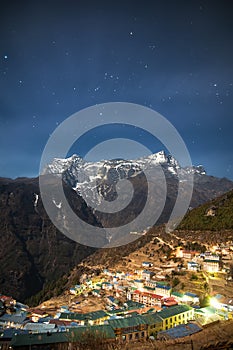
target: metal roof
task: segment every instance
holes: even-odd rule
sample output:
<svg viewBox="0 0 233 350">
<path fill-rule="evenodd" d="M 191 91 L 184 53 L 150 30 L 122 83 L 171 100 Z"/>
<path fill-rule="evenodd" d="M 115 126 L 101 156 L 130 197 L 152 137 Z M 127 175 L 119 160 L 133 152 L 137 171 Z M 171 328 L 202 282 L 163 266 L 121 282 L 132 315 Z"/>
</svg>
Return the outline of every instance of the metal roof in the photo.
<svg viewBox="0 0 233 350">
<path fill-rule="evenodd" d="M 148 313 L 150 314 L 145 314 L 141 315 L 141 318 L 147 323 L 145 324 L 152 325 L 157 323 L 161 324 L 163 320 L 162 319 L 158 314 L 159 313 Z"/>
<path fill-rule="evenodd" d="M 159 316 L 163 319 L 165 319 L 188 311 L 193 310 L 193 308 L 188 306 L 189 305 L 177 305 L 175 306 L 169 307 L 162 310 L 163 311 L 158 311 Z"/>
<path fill-rule="evenodd" d="M 5 314 L 0 317 L 0 322 L 12 322 L 16 324 L 23 324 L 26 319 L 26 316 L 22 315 L 24 316 Z"/>
<path fill-rule="evenodd" d="M 42 344 L 63 343 L 68 342 L 68 333 L 66 332 L 58 332 L 56 333 L 48 333 L 28 334 L 21 334 L 13 335 L 11 342 L 11 346 L 17 347 L 18 346 L 35 345 Z"/>
<path fill-rule="evenodd" d="M 115 335 L 113 329 L 108 325 L 103 325 L 99 326 L 84 326 L 80 327 L 70 328 L 65 332 L 40 333 L 36 334 L 18 334 L 13 336 L 11 342 L 11 346 L 17 347 L 18 346 L 34 345 L 45 344 L 62 343 L 71 342 L 81 341 L 79 342 L 85 341 L 85 335 L 100 336 L 104 338 L 111 339 L 115 339 Z"/>
<path fill-rule="evenodd" d="M 171 293 L 171 295 L 177 297 L 181 298 L 185 295 L 183 293 L 177 292 L 175 291 Z"/>
<path fill-rule="evenodd" d="M 171 290 L 172 288 L 170 286 L 158 284 L 157 283 L 156 288 L 161 288 L 167 290 Z"/>
<path fill-rule="evenodd" d="M 47 332 L 45 331 L 53 330 L 55 328 L 55 324 L 51 324 L 37 323 L 35 323 L 29 322 L 25 324 L 24 327 L 25 330 L 37 331 L 38 332 L 43 331 Z"/>
<path fill-rule="evenodd" d="M 114 329 L 121 328 L 135 327 L 144 324 L 146 324 L 146 321 L 140 316 L 135 316 L 133 317 L 123 318 L 108 320 L 109 325 Z"/>
<path fill-rule="evenodd" d="M 195 323 L 188 323 L 190 324 L 180 325 L 179 325 L 173 328 L 167 329 L 169 330 L 159 332 L 158 334 L 158 338 L 174 339 L 176 338 L 185 337 L 201 331 L 203 329 Z"/>
<path fill-rule="evenodd" d="M 98 337 L 102 336 L 103 338 L 110 339 L 115 339 L 115 334 L 112 327 L 109 325 L 98 325 L 94 326 L 85 326 L 73 328 L 70 328 L 69 331 L 70 337 L 68 338 L 72 341 L 80 341 L 85 340 L 85 335 L 98 336 Z"/>
<path fill-rule="evenodd" d="M 197 294 L 192 293 L 190 292 L 186 292 L 185 295 L 191 297 L 195 298 L 198 297 Z"/>
<path fill-rule="evenodd" d="M 97 310 L 99 311 L 95 311 L 87 313 L 81 314 L 83 313 L 61 313 L 59 319 L 74 320 L 84 321 L 85 320 L 93 320 L 93 321 L 98 319 L 103 318 L 107 316 L 107 313 L 102 310 Z"/>
</svg>

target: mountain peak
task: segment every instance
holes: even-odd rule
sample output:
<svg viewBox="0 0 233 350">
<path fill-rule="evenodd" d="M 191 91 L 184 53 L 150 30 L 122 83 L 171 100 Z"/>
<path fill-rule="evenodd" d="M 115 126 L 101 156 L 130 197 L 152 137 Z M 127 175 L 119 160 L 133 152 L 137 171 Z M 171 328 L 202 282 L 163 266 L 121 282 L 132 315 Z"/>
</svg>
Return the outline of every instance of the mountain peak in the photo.
<svg viewBox="0 0 233 350">
<path fill-rule="evenodd" d="M 92 178 L 101 172 L 99 170 L 104 168 L 108 170 L 114 168 L 123 170 L 127 173 L 131 168 L 131 173 L 132 175 L 132 170 L 137 173 L 143 170 L 154 167 L 160 165 L 165 169 L 172 174 L 177 176 L 178 170 L 181 168 L 178 162 L 172 155 L 168 154 L 163 150 L 159 151 L 159 152 L 133 160 L 127 160 L 120 158 L 108 160 L 102 160 L 95 162 L 89 162 L 84 159 L 79 155 L 75 154 L 70 157 L 64 159 L 60 158 L 54 158 L 52 162 L 46 166 L 42 173 L 43 174 L 63 174 L 66 172 L 73 173 L 74 171 L 76 177 L 82 174 L 81 178 L 85 177 L 87 179 L 91 174 Z M 184 172 L 202 175 L 206 174 L 205 170 L 201 164 L 197 166 L 187 167 L 183 168 Z M 78 178 L 76 182 L 80 182 Z M 86 176 L 83 176 L 85 172 Z M 122 176 L 125 178 L 126 176 Z"/>
</svg>

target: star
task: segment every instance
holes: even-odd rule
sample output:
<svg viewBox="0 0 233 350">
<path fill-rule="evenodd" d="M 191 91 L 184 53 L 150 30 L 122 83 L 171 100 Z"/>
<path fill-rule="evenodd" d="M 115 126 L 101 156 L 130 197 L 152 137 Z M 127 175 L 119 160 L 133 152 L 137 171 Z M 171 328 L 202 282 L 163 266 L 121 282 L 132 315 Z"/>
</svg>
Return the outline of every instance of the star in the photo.
<svg viewBox="0 0 233 350">
<path fill-rule="evenodd" d="M 153 44 L 151 44 L 150 46 L 149 44 L 149 49 L 153 50 L 152 51 L 157 47 Z"/>
<path fill-rule="evenodd" d="M 4 59 L 8 59 L 8 55 L 4 55 Z"/>
</svg>

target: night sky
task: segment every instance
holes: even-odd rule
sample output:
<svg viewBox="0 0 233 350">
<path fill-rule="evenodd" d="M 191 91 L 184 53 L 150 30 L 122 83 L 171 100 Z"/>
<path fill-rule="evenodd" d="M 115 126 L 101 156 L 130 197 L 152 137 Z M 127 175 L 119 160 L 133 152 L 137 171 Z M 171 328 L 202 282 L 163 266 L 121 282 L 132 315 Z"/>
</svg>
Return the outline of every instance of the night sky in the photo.
<svg viewBox="0 0 233 350">
<path fill-rule="evenodd" d="M 1 1 L 0 18 L 0 177 L 37 176 L 41 154 L 49 136 L 60 123 L 74 113 L 86 107 L 100 103 L 117 101 L 137 103 L 150 107 L 163 115 L 174 125 L 184 140 L 190 153 L 194 165 L 203 164 L 208 174 L 233 179 L 233 33 L 233 1 L 178 1 L 109 1 L 8 1 Z"/>
</svg>

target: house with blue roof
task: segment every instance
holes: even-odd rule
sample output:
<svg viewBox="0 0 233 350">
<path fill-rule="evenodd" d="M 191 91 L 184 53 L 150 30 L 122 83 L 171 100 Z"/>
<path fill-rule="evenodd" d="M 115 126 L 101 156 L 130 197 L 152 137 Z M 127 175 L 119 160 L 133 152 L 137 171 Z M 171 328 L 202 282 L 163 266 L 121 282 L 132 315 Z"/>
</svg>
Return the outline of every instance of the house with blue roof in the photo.
<svg viewBox="0 0 233 350">
<path fill-rule="evenodd" d="M 153 263 L 151 262 L 144 261 L 143 263 L 142 261 L 142 266 L 145 267 L 153 267 Z"/>
<path fill-rule="evenodd" d="M 198 265 L 198 263 L 193 261 L 189 261 L 187 264 L 187 267 L 189 271 L 200 271 L 201 267 L 199 263 Z"/>
<path fill-rule="evenodd" d="M 169 297 L 171 294 L 172 289 L 171 286 L 162 284 L 157 284 L 156 286 L 155 293 L 158 295 L 166 297 Z"/>
<path fill-rule="evenodd" d="M 142 279 L 143 279 L 147 281 L 151 281 L 150 280 L 154 274 L 152 271 L 147 270 L 143 270 L 142 275 Z"/>
<path fill-rule="evenodd" d="M 188 303 L 199 304 L 199 298 L 197 294 L 189 292 L 186 292 L 183 297 L 183 301 Z"/>
</svg>

